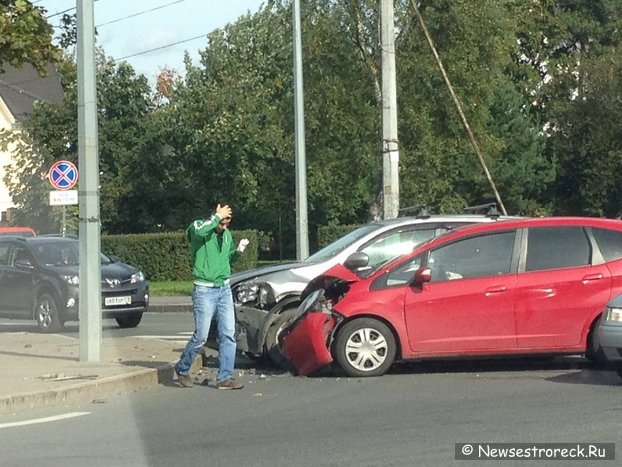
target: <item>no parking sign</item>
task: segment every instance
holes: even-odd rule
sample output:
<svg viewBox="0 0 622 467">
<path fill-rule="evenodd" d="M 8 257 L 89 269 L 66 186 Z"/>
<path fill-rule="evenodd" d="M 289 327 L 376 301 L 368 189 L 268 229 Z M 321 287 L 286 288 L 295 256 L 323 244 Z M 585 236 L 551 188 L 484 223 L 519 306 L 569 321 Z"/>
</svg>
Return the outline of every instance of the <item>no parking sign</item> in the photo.
<svg viewBox="0 0 622 467">
<path fill-rule="evenodd" d="M 50 192 L 50 206 L 63 205 L 73 205 L 78 204 L 78 194 L 77 190 L 72 190 L 78 179 L 78 171 L 76 166 L 72 162 L 66 161 L 58 161 L 53 164 L 48 173 L 48 177 L 51 184 L 56 190 Z"/>
<path fill-rule="evenodd" d="M 74 187 L 78 179 L 78 171 L 76 166 L 72 162 L 66 161 L 58 161 L 53 164 L 48 173 L 49 181 L 54 188 L 58 190 L 69 190 Z"/>
</svg>

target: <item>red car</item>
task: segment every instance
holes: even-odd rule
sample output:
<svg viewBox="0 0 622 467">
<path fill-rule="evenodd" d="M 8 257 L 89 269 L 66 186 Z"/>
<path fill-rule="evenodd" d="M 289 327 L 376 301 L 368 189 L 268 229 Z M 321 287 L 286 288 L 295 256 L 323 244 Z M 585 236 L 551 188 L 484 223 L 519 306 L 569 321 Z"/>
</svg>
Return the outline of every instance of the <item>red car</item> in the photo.
<svg viewBox="0 0 622 467">
<path fill-rule="evenodd" d="M 551 217 L 513 220 L 463 227 L 419 245 L 412 253 L 368 269 L 365 254 L 359 252 L 352 255 L 344 265 L 337 265 L 312 281 L 303 293 L 304 301 L 283 334 L 282 341 L 283 353 L 300 375 L 307 375 L 334 361 L 350 376 L 378 376 L 386 372 L 396 360 L 408 361 L 487 356 L 566 354 L 584 354 L 592 360 L 602 353 L 598 339 L 598 319 L 610 299 L 622 292 L 622 222 L 608 219 Z"/>
</svg>

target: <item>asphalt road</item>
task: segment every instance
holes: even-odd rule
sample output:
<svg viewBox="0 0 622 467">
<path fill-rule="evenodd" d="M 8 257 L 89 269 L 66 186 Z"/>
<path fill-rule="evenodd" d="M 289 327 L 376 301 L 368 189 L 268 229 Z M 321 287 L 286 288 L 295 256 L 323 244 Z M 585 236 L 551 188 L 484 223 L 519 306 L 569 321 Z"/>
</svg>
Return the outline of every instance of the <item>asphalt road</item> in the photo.
<svg viewBox="0 0 622 467">
<path fill-rule="evenodd" d="M 141 336 L 155 336 L 168 337 L 193 331 L 194 327 L 193 316 L 191 312 L 167 313 L 154 313 L 150 312 L 144 314 L 141 322 L 136 328 L 124 329 L 119 328 L 115 320 L 111 319 L 106 319 L 102 320 L 102 330 L 104 336 L 124 337 L 140 335 Z M 30 320 L 15 320 L 0 318 L 0 332 L 39 332 L 36 323 Z M 76 337 L 79 333 L 78 321 L 76 321 L 66 323 L 61 334 Z"/>
<path fill-rule="evenodd" d="M 478 361 L 398 365 L 384 377 L 361 379 L 340 378 L 327 374 L 311 378 L 301 378 L 267 368 L 244 368 L 240 379 L 247 385 L 242 391 L 221 391 L 196 384 L 191 390 L 171 385 L 119 396 L 97 403 L 37 410 L 0 418 L 3 466 L 168 466 L 173 465 L 244 466 L 273 466 L 500 465 L 565 465 L 565 462 L 547 460 L 481 461 L 455 461 L 456 443 L 615 443 L 619 449 L 622 444 L 619 422 L 622 405 L 622 380 L 612 371 L 594 368 L 578 357 L 547 360 Z M 152 315 L 138 329 L 148 335 L 167 330 L 167 336 L 186 331 L 181 319 L 167 315 Z M 570 465 L 617 465 L 609 460 L 582 461 Z M 37 420 L 46 417 L 58 417 L 47 421 Z"/>
</svg>

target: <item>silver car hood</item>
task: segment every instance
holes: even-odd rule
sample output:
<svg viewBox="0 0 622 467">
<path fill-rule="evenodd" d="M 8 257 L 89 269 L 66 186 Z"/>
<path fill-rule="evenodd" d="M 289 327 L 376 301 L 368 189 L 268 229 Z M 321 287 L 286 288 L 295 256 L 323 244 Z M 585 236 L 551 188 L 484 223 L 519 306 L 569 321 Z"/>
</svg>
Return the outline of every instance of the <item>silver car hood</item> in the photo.
<svg viewBox="0 0 622 467">
<path fill-rule="evenodd" d="M 242 282 L 252 279 L 258 278 L 281 271 L 304 266 L 304 263 L 283 263 L 274 265 L 264 266 L 248 270 L 238 272 L 231 275 L 230 280 L 232 287 Z"/>
</svg>

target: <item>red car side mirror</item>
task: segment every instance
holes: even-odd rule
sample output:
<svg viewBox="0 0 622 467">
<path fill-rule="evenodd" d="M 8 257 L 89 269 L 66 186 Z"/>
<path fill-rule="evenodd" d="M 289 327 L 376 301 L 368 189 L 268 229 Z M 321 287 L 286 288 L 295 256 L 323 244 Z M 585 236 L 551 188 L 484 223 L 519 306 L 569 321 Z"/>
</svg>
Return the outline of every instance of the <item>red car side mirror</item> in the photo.
<svg viewBox="0 0 622 467">
<path fill-rule="evenodd" d="M 418 284 L 428 283 L 431 279 L 432 274 L 430 268 L 426 267 L 420 267 L 416 272 L 415 270 L 414 282 Z"/>
</svg>

